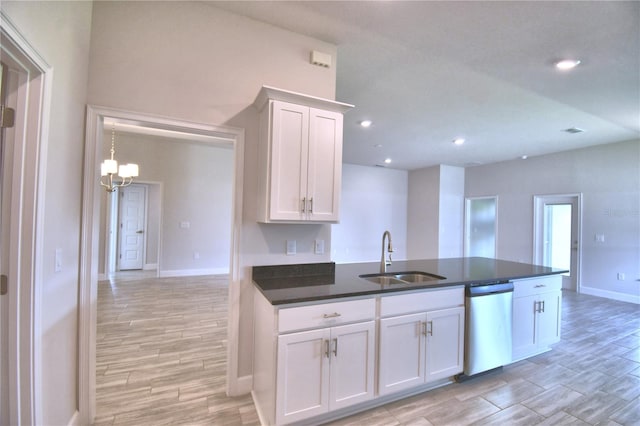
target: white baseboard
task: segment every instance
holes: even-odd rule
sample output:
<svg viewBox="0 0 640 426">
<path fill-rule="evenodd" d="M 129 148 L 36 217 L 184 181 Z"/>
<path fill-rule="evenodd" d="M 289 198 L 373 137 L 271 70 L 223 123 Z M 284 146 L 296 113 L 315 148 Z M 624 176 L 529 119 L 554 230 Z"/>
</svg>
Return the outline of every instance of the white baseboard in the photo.
<svg viewBox="0 0 640 426">
<path fill-rule="evenodd" d="M 176 277 L 189 276 L 212 275 L 221 275 L 229 273 L 229 267 L 223 268 L 198 269 L 170 270 L 162 270 L 158 273 L 160 277 Z"/>
<path fill-rule="evenodd" d="M 243 376 L 237 378 L 236 386 L 237 384 L 236 390 L 238 395 L 244 395 L 248 394 L 252 392 L 253 384 L 253 375 L 247 375 Z"/>
<path fill-rule="evenodd" d="M 158 267 L 157 263 L 148 263 L 143 265 L 143 270 L 156 270 Z"/>
<path fill-rule="evenodd" d="M 640 304 L 640 295 L 633 295 L 625 293 L 616 292 L 589 287 L 581 286 L 580 292 L 584 294 L 600 297 L 637 304 Z"/>
<path fill-rule="evenodd" d="M 67 425 L 70 426 L 80 426 L 79 419 L 79 411 L 76 410 L 73 415 L 69 421 Z"/>
</svg>

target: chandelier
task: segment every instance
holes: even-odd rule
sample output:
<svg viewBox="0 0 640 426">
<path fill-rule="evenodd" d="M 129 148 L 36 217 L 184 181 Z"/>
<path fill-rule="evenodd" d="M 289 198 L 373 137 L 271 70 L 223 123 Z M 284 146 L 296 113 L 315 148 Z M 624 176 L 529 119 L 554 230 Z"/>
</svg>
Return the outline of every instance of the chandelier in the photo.
<svg viewBox="0 0 640 426">
<path fill-rule="evenodd" d="M 100 184 L 105 188 L 107 192 L 115 192 L 118 188 L 128 186 L 133 182 L 133 178 L 138 176 L 139 172 L 139 168 L 137 164 L 131 163 L 118 166 L 118 162 L 114 159 L 115 149 L 115 123 L 112 128 L 111 141 L 110 159 L 105 159 L 101 164 L 101 173 Z M 115 181 L 113 176 L 117 173 L 121 180 L 119 181 Z"/>
</svg>

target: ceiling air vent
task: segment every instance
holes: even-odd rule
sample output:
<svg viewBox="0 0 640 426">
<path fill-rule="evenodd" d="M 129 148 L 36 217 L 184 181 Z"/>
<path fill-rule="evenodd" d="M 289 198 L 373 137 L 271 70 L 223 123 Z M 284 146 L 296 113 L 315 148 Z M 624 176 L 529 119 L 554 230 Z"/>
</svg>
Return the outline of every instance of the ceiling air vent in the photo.
<svg viewBox="0 0 640 426">
<path fill-rule="evenodd" d="M 585 131 L 585 130 L 580 128 L 574 127 L 570 127 L 572 128 L 564 129 L 563 131 L 568 133 L 571 134 L 581 133 Z"/>
</svg>

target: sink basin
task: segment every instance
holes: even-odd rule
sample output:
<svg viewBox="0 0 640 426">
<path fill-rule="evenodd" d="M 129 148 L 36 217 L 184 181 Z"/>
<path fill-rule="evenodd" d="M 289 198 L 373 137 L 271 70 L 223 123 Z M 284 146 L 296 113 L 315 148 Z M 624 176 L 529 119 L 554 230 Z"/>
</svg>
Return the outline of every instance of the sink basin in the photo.
<svg viewBox="0 0 640 426">
<path fill-rule="evenodd" d="M 399 273 L 394 275 L 397 279 L 408 282 L 413 283 L 418 283 L 428 281 L 441 280 L 446 278 L 444 277 L 433 274 L 430 274 L 422 272 L 406 272 L 404 273 Z"/>
<path fill-rule="evenodd" d="M 407 272 L 400 272 L 381 274 L 370 274 L 360 275 L 359 277 L 380 285 L 404 284 L 421 283 L 429 281 L 441 280 L 446 278 L 441 276 L 418 271 L 411 271 Z"/>
<path fill-rule="evenodd" d="M 361 275 L 360 277 L 365 279 L 371 282 L 382 285 L 401 284 L 406 284 L 406 282 L 398 279 L 393 276 L 385 275 L 372 274 L 370 275 Z"/>
</svg>

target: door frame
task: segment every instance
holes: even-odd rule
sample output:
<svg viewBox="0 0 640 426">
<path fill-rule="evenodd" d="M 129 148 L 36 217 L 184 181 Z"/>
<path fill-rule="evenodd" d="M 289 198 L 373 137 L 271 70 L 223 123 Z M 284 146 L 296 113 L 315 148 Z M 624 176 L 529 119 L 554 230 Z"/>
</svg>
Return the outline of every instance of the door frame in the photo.
<svg viewBox="0 0 640 426">
<path fill-rule="evenodd" d="M 571 199 L 576 202 L 577 210 L 577 231 L 576 229 L 577 240 L 575 277 L 576 281 L 576 293 L 581 293 L 582 253 L 582 220 L 583 200 L 582 193 L 572 193 L 568 194 L 558 194 L 534 195 L 533 200 L 533 228 L 534 232 L 533 239 L 533 264 L 543 265 L 544 249 L 544 205 L 557 200 L 559 204 L 565 204 L 561 199 Z"/>
<path fill-rule="evenodd" d="M 80 261 L 79 364 L 78 378 L 80 418 L 82 423 L 91 423 L 95 416 L 96 406 L 96 389 L 95 366 L 96 357 L 97 293 L 99 251 L 100 205 L 100 197 L 102 189 L 98 183 L 103 143 L 104 123 L 105 119 L 131 123 L 145 127 L 207 136 L 218 141 L 217 144 L 224 144 L 234 147 L 234 168 L 233 189 L 228 301 L 229 311 L 227 365 L 227 394 L 236 396 L 244 390 L 238 372 L 238 342 L 240 315 L 240 287 L 242 276 L 240 261 L 240 253 L 243 199 L 244 152 L 244 129 L 185 121 L 171 118 L 92 105 L 87 105 L 84 165 L 82 218 Z"/>
<path fill-rule="evenodd" d="M 15 269 L 9 277 L 8 321 L 13 326 L 8 329 L 8 347 L 5 352 L 9 362 L 9 393 L 15 397 L 9 400 L 9 424 L 42 424 L 42 358 L 41 353 L 42 331 L 41 319 L 42 307 L 44 232 L 44 199 L 46 191 L 46 163 L 50 118 L 53 76 L 53 70 L 15 26 L 4 12 L 0 10 L 0 49 L 5 63 L 18 71 L 20 82 L 17 94 L 14 140 L 20 142 L 22 150 L 14 150 L 14 158 L 12 175 L 17 178 L 12 183 L 9 253 L 9 265 Z"/>
</svg>

